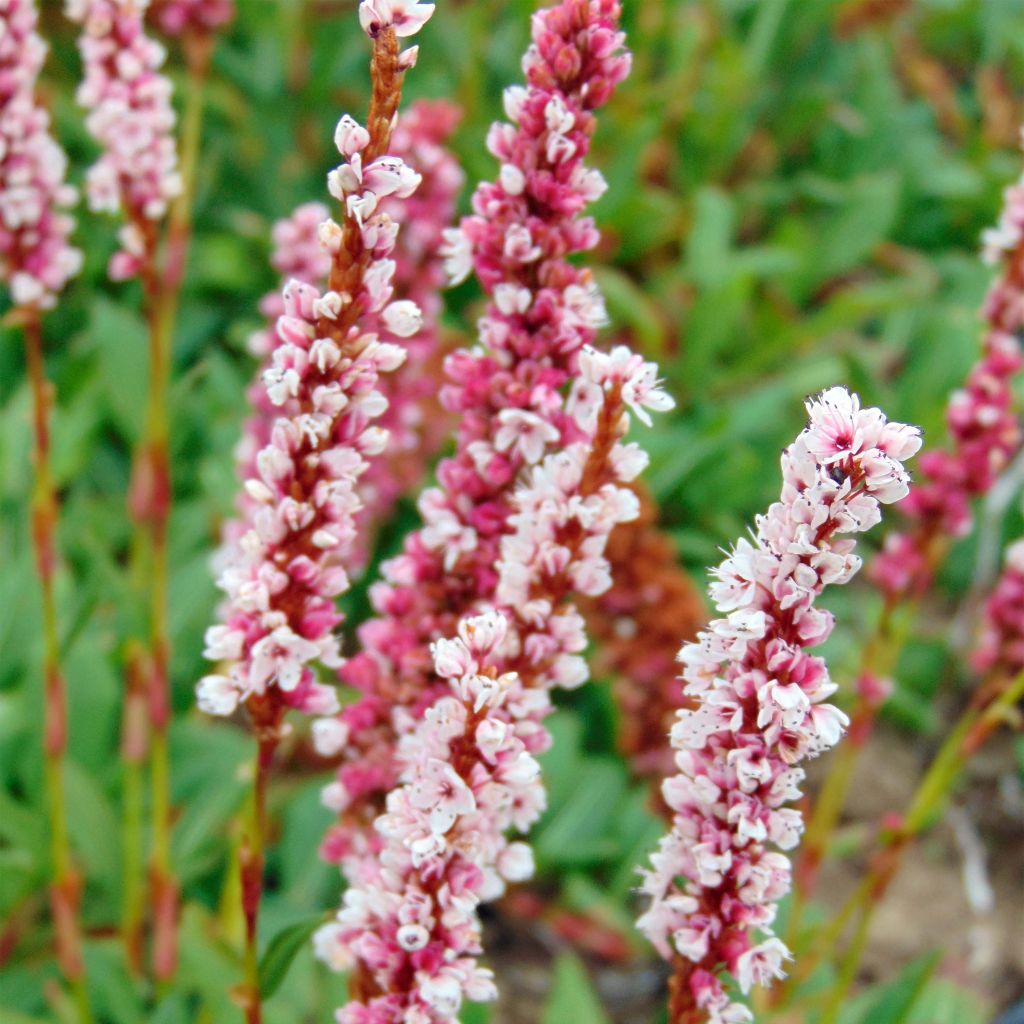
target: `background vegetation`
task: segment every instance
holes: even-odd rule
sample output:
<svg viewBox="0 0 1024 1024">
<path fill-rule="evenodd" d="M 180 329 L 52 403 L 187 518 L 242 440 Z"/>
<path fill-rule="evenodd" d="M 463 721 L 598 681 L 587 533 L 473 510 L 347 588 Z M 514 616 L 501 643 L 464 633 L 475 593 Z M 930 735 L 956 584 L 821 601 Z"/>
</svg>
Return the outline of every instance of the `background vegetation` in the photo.
<svg viewBox="0 0 1024 1024">
<path fill-rule="evenodd" d="M 1019 174 L 1018 130 L 1024 116 L 1024 4 L 1018 0 L 716 0 L 626 1 L 626 20 L 636 68 L 601 124 L 593 158 L 611 185 L 595 212 L 605 237 L 595 262 L 614 326 L 661 364 L 679 408 L 641 441 L 654 453 L 650 481 L 681 559 L 697 575 L 778 491 L 777 453 L 803 422 L 802 397 L 831 383 L 847 383 L 895 419 L 923 424 L 928 440 L 943 436 L 942 407 L 976 357 L 979 307 L 989 275 L 976 256 L 979 233 L 996 219 L 1001 188 Z M 313 0 L 239 0 L 238 18 L 219 43 L 207 92 L 194 241 L 174 343 L 172 575 L 174 864 L 184 887 L 180 982 L 151 1018 L 164 1024 L 237 1018 L 222 979 L 237 973 L 241 924 L 231 866 L 250 750 L 247 734 L 196 714 L 191 688 L 203 671 L 201 636 L 217 601 L 208 560 L 235 491 L 232 457 L 252 366 L 243 342 L 258 323 L 257 300 L 275 281 L 267 260 L 270 224 L 302 201 L 323 197 L 335 120 L 367 104 L 366 46 L 350 4 Z M 73 844 L 88 880 L 83 905 L 90 990 L 102 1020 L 147 1020 L 148 992 L 124 969 L 116 932 L 121 884 L 119 743 L 124 639 L 141 625 L 140 585 L 128 575 L 130 530 L 124 508 L 132 446 L 142 427 L 148 365 L 137 289 L 104 279 L 116 225 L 82 210 L 77 237 L 87 268 L 47 320 L 48 370 L 58 389 L 53 459 L 61 496 L 59 610 L 70 705 L 69 809 Z M 39 610 L 27 527 L 30 474 L 29 397 L 17 335 L 0 334 L 0 914 L 0 1020 L 8 1024 L 75 1019 L 57 992 L 46 912 L 47 846 L 42 784 Z M 548 775 L 553 805 L 536 835 L 542 889 L 554 902 L 622 930 L 628 944 L 617 975 L 552 932 L 538 961 L 559 952 L 543 1020 L 603 1020 L 591 991 L 596 983 L 617 1019 L 633 1019 L 659 975 L 630 928 L 633 869 L 660 829 L 614 752 L 615 711 L 600 679 L 572 698 L 558 716 Z M 329 1021 L 344 985 L 315 964 L 305 939 L 311 921 L 339 899 L 336 874 L 317 860 L 317 843 L 330 814 L 318 805 L 324 773 L 296 743 L 270 797 L 276 832 L 263 927 L 281 983 L 267 1005 L 268 1022 Z M 444 2 L 422 36 L 420 61 L 407 96 L 455 97 L 465 110 L 454 144 L 471 183 L 496 171 L 481 142 L 505 85 L 519 80 L 530 3 Z M 896 766 L 927 746 L 942 722 L 946 695 L 967 681 L 954 655 L 965 639 L 954 625 L 996 538 L 1021 534 L 1020 512 L 982 518 L 980 535 L 958 546 L 899 670 L 885 737 Z M 849 1006 L 846 1020 L 971 1024 L 1024 993 L 1019 952 L 1002 960 L 999 984 L 980 985 L 961 964 L 925 986 L 923 962 Z M 54 46 L 45 72 L 58 134 L 71 154 L 76 181 L 94 154 L 72 95 L 79 69 L 73 35 L 55 0 L 43 0 L 43 26 Z M 836 678 L 847 679 L 875 599 L 864 581 L 831 603 L 843 612 L 831 648 Z M 496 921 L 496 967 L 532 984 L 518 929 Z M 467 333 L 479 294 L 467 284 L 449 294 L 448 327 Z M 416 521 L 410 504 L 379 538 L 378 558 Z M 638 983 L 638 1003 L 614 1002 L 615 978 Z M 364 589 L 348 597 L 351 628 L 368 612 Z"/>
</svg>

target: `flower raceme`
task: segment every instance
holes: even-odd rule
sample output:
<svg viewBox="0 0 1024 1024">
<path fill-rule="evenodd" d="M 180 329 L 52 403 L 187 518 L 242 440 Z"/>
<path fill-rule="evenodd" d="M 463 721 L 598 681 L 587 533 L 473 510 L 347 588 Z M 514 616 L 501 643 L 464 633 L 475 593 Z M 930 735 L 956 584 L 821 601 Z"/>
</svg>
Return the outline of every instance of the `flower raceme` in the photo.
<svg viewBox="0 0 1024 1024">
<path fill-rule="evenodd" d="M 981 358 L 972 368 L 963 387 L 952 393 L 945 413 L 953 448 L 926 450 L 918 461 L 921 478 L 898 508 L 910 521 L 908 530 L 887 534 L 883 550 L 868 571 L 890 602 L 923 593 L 933 578 L 938 554 L 949 539 L 966 536 L 972 526 L 971 500 L 986 494 L 1021 447 L 1021 423 L 1014 411 L 1013 381 L 1023 365 L 1020 337 L 1024 324 L 1024 175 L 1004 192 L 1004 206 L 997 226 L 983 233 L 983 258 L 1001 270 L 987 295 L 982 312 L 985 330 Z"/>
<path fill-rule="evenodd" d="M 478 964 L 481 942 L 477 903 L 501 891 L 506 881 L 519 881 L 532 874 L 533 862 L 529 847 L 506 837 L 511 830 L 526 831 L 546 806 L 537 762 L 516 730 L 528 706 L 521 679 L 514 673 L 500 673 L 495 667 L 508 640 L 508 623 L 500 613 L 489 612 L 461 620 L 456 638 L 438 640 L 432 647 L 433 668 L 449 689 L 424 715 L 427 727 L 404 737 L 398 750 L 403 769 L 398 785 L 387 797 L 386 812 L 375 822 L 382 841 L 379 860 L 367 860 L 357 886 L 348 889 L 336 922 L 322 928 L 315 938 L 318 953 L 339 969 L 359 960 L 372 974 L 378 994 L 355 999 L 337 1012 L 339 1024 L 414 1020 L 426 1024 L 454 1021 L 464 998 L 481 1002 L 496 997 L 492 973 Z"/>
<path fill-rule="evenodd" d="M 531 46 L 524 60 L 526 86 L 507 89 L 504 102 L 510 122 L 492 126 L 487 145 L 502 164 L 496 182 L 479 184 L 473 199 L 473 214 L 447 235 L 445 252 L 449 274 L 458 280 L 475 270 L 488 298 L 478 348 L 460 351 L 447 358 L 442 403 L 459 421 L 455 453 L 438 466 L 438 486 L 424 491 L 419 502 L 424 525 L 406 539 L 401 553 L 384 565 L 384 579 L 370 591 L 376 615 L 359 630 L 361 651 L 346 664 L 341 676 L 363 695 L 334 722 L 319 723 L 316 735 L 325 756 L 343 755 L 337 777 L 324 796 L 342 818 L 324 843 L 324 856 L 336 862 L 359 850 L 371 852 L 377 840 L 371 826 L 396 780 L 395 742 L 446 689 L 432 676 L 429 643 L 454 634 L 459 618 L 494 603 L 503 535 L 508 534 L 516 481 L 545 457 L 587 437 L 565 406 L 565 392 L 579 375 L 580 351 L 592 344 L 605 317 L 601 298 L 588 272 L 567 258 L 596 245 L 597 228 L 582 212 L 604 189 L 602 177 L 584 164 L 596 122 L 595 110 L 607 101 L 630 67 L 618 26 L 619 8 L 610 0 L 565 0 L 533 16 Z"/>
<path fill-rule="evenodd" d="M 672 827 L 643 873 L 642 890 L 651 901 L 638 926 L 675 968 L 670 1005 L 670 1021 L 703 1019 L 720 1024 L 753 1020 L 747 1008 L 729 998 L 717 973 L 720 964 L 736 978 L 742 993 L 782 975 L 788 950 L 770 931 L 778 901 L 790 888 L 790 864 L 782 852 L 798 844 L 802 826 L 800 812 L 784 805 L 800 797 L 801 762 L 836 744 L 847 721 L 842 712 L 825 701 L 837 690 L 822 659 L 805 653 L 828 637 L 834 619 L 814 603 L 826 585 L 846 583 L 860 568 L 852 534 L 868 530 L 880 520 L 880 503 L 898 502 L 909 490 L 904 462 L 921 447 L 918 429 L 887 421 L 877 408 L 862 409 L 857 396 L 835 387 L 808 403 L 809 424 L 782 456 L 782 498 L 757 519 L 753 540 L 742 539 L 715 572 L 710 595 L 721 616 L 680 651 L 685 691 L 695 706 L 681 711 L 670 735 L 679 773 L 665 781 L 662 795 L 674 814 Z"/>
<path fill-rule="evenodd" d="M 0 278 L 8 284 L 14 306 L 52 308 L 56 296 L 81 267 L 82 254 L 68 243 L 75 221 L 65 212 L 76 200 L 76 191 L 66 183 L 67 157 L 51 135 L 49 115 L 36 99 L 36 83 L 48 49 L 37 31 L 38 12 L 34 0 L 0 0 Z"/>
<path fill-rule="evenodd" d="M 1002 673 L 1008 678 L 1024 670 L 1024 538 L 1019 538 L 1009 545 L 1006 551 L 1003 571 L 985 605 L 980 638 L 973 660 L 976 669 L 988 673 Z"/>
<path fill-rule="evenodd" d="M 175 116 L 171 103 L 172 83 L 160 71 L 165 59 L 165 48 L 145 34 L 144 16 L 150 0 L 65 0 L 66 15 L 83 26 L 79 41 L 84 77 L 77 94 L 79 104 L 87 109 L 86 126 L 101 147 L 101 154 L 87 174 L 85 193 L 92 211 L 123 212 L 126 222 L 119 232 L 120 249 L 111 259 L 108 272 L 115 281 L 137 276 L 152 260 L 156 237 L 153 228 L 182 189 L 174 137 Z"/>
<path fill-rule="evenodd" d="M 525 833 L 545 807 L 535 756 L 551 746 L 544 720 L 552 709 L 551 690 L 578 686 L 586 680 L 584 620 L 571 601 L 573 591 L 596 597 L 611 584 L 604 551 L 611 530 L 639 514 L 635 492 L 627 487 L 647 461 L 635 445 L 621 445 L 632 407 L 641 413 L 666 407 L 670 401 L 657 385 L 652 365 L 621 348 L 609 354 L 585 350 L 580 359 L 581 377 L 565 402 L 586 440 L 549 454 L 520 478 L 496 567 L 495 608 L 461 621 L 458 640 L 437 640 L 431 647 L 435 675 L 444 690 L 415 720 L 399 708 L 400 735 L 395 756 L 399 779 L 375 825 L 377 841 L 370 855 L 345 857 L 350 884 L 338 920 L 317 934 L 317 953 L 336 969 L 355 965 L 354 1001 L 340 1011 L 341 1022 L 416 1020 L 438 1024 L 454 1020 L 462 1001 L 494 998 L 490 974 L 476 963 L 481 952 L 476 905 L 501 895 L 507 881 L 520 881 L 532 874 L 532 857 L 526 844 L 506 842 L 508 828 Z M 319 723 L 322 740 L 335 739 L 338 721 Z"/>
<path fill-rule="evenodd" d="M 443 443 L 447 418 L 429 414 L 436 395 L 440 364 L 440 288 L 444 280 L 439 249 L 443 229 L 450 223 L 463 175 L 456 160 L 442 144 L 457 124 L 458 109 L 442 101 L 418 101 L 400 115 L 389 146 L 391 153 L 407 160 L 423 178 L 415 194 L 405 199 L 388 198 L 383 209 L 400 227 L 393 252 L 395 292 L 418 306 L 424 320 L 417 334 L 403 341 L 407 356 L 399 370 L 380 379 L 380 388 L 389 403 L 378 424 L 388 430 L 388 447 L 382 458 L 371 461 L 357 488 L 362 506 L 357 517 L 358 536 L 350 571 L 366 563 L 366 535 L 376 523 L 384 521 L 401 493 L 415 486 L 425 471 L 427 460 Z M 304 203 L 272 227 L 272 265 L 282 276 L 282 287 L 291 277 L 322 289 L 332 266 L 331 255 L 319 241 L 320 227 L 330 215 L 323 203 Z M 252 411 L 244 426 L 236 457 L 240 480 L 259 474 L 255 458 L 268 442 L 279 408 L 271 402 L 261 378 L 279 341 L 275 325 L 285 309 L 280 287 L 263 296 L 259 308 L 268 323 L 249 337 L 249 351 L 261 360 L 262 369 L 246 393 Z M 243 488 L 235 499 L 240 515 L 224 524 L 224 547 L 215 562 L 221 568 L 233 557 L 229 550 L 247 530 L 254 501 Z M 396 341 L 379 322 L 375 329 L 384 340 Z"/>
<path fill-rule="evenodd" d="M 259 725 L 275 728 L 286 706 L 316 715 L 337 711 L 336 691 L 318 681 L 313 665 L 335 670 L 342 663 L 334 630 L 341 620 L 334 599 L 349 587 L 346 565 L 356 534 L 355 517 L 361 507 L 357 488 L 371 458 L 384 450 L 388 433 L 376 423 L 388 405 L 378 386 L 381 374 L 397 369 L 406 355 L 399 345 L 381 338 L 380 323 L 392 337 L 405 338 L 417 331 L 421 318 L 414 302 L 392 299 L 397 225 L 381 204 L 387 197 L 408 198 L 421 178 L 398 157 L 371 155 L 387 149 L 393 116 L 370 107 L 376 136 L 347 115 L 339 121 L 334 140 L 345 161 L 328 175 L 328 187 L 347 211 L 344 227 L 325 217 L 317 231 L 328 258 L 326 290 L 292 278 L 282 291 L 283 312 L 274 329 L 272 354 L 262 379 L 266 400 L 278 410 L 266 443 L 254 458 L 255 472 L 246 479 L 241 510 L 247 521 L 227 546 L 219 584 L 228 596 L 222 609 L 223 623 L 208 629 L 206 656 L 223 663 L 223 671 L 202 678 L 197 688 L 198 705 L 210 714 L 227 715 L 244 701 Z M 402 61 L 396 45 L 380 91 L 387 102 L 397 104 Z"/>
</svg>

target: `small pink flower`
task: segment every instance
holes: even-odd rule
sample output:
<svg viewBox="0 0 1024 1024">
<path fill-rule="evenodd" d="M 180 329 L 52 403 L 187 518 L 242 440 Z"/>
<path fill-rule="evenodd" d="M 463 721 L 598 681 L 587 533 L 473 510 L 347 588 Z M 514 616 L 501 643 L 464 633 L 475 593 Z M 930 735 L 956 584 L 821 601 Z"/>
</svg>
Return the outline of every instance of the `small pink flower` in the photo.
<svg viewBox="0 0 1024 1024">
<path fill-rule="evenodd" d="M 803 771 L 793 766 L 836 744 L 849 720 L 826 700 L 836 691 L 823 661 L 804 652 L 829 636 L 833 619 L 813 604 L 828 583 L 847 581 L 858 566 L 845 533 L 864 531 L 878 520 L 878 504 L 895 499 L 904 470 L 898 456 L 918 449 L 918 431 L 887 421 L 878 409 L 861 409 L 857 397 L 832 388 L 808 403 L 809 425 L 782 456 L 783 495 L 758 521 L 752 541 L 742 539 L 712 575 L 711 595 L 722 614 L 680 652 L 686 694 L 695 705 L 680 711 L 670 734 L 679 773 L 664 782 L 663 795 L 674 813 L 672 826 L 644 875 L 643 890 L 652 902 L 638 925 L 665 958 L 678 954 L 685 963 L 676 981 L 691 1005 L 706 1012 L 709 1020 L 751 1020 L 748 1010 L 728 998 L 715 972 L 724 964 L 745 993 L 780 976 L 788 951 L 770 932 L 776 904 L 789 888 L 790 871 L 783 855 L 767 849 L 768 842 L 785 851 L 798 845 L 803 825 L 799 811 L 782 805 L 797 798 Z M 750 941 L 754 930 L 766 936 L 758 945 Z"/>
<path fill-rule="evenodd" d="M 359 9 L 360 24 L 365 32 L 372 37 L 376 37 L 383 29 L 394 28 L 397 37 L 406 37 L 416 34 L 430 18 L 434 10 L 434 5 L 413 0 L 362 0 Z"/>
</svg>

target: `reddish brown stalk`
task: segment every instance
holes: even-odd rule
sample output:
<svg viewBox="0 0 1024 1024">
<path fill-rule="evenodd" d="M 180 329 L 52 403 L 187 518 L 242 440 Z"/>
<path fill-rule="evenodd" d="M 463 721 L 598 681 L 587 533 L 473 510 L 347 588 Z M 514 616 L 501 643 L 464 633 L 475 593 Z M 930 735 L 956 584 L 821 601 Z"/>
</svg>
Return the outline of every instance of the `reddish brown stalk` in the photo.
<svg viewBox="0 0 1024 1024">
<path fill-rule="evenodd" d="M 246 705 L 256 731 L 258 743 L 254 787 L 252 832 L 240 850 L 243 908 L 246 924 L 244 1008 L 247 1024 L 261 1024 L 262 1012 L 257 953 L 259 907 L 262 899 L 266 835 L 266 794 L 274 752 L 278 744 L 285 708 L 274 689 L 249 698 Z M 344 218 L 340 245 L 328 274 L 328 289 L 342 295 L 344 304 L 336 319 L 321 317 L 317 324 L 318 336 L 336 339 L 344 351 L 353 352 L 353 343 L 348 334 L 364 312 L 361 302 L 352 298 L 360 294 L 364 277 L 373 259 L 373 252 L 366 248 L 360 226 L 353 217 Z M 361 154 L 364 165 L 388 153 L 392 128 L 401 98 L 403 71 L 399 63 L 399 43 L 393 28 L 388 27 L 374 37 L 371 64 L 372 92 L 366 127 L 371 139 Z M 274 600 L 276 605 L 292 622 L 301 618 L 301 589 L 286 590 Z M 349 983 L 354 996 L 367 993 L 373 981 L 356 970 Z M 310 540 L 321 523 L 316 515 L 308 527 L 297 535 L 297 545 L 310 545 L 310 554 L 317 553 Z M 294 485 L 297 498 L 310 491 L 315 480 L 298 478 Z"/>
<path fill-rule="evenodd" d="M 181 140 L 182 193 L 171 206 L 162 240 L 158 224 L 133 211 L 129 217 L 143 238 L 146 257 L 140 272 L 149 329 L 150 374 L 145 432 L 135 453 L 128 510 L 146 546 L 149 599 L 148 680 L 145 697 L 149 719 L 153 838 L 148 870 L 153 926 L 152 968 L 156 980 L 167 983 L 174 975 L 177 964 L 178 885 L 171 866 L 170 840 L 172 811 L 170 803 L 169 758 L 167 735 L 170 717 L 167 530 L 173 494 L 169 449 L 169 421 L 167 403 L 171 372 L 172 338 L 192 230 L 192 201 L 201 137 L 203 93 L 214 38 L 207 33 L 191 32 L 183 41 L 189 71 Z M 133 826 L 141 807 L 140 769 L 133 761 L 125 760 L 126 853 L 131 864 L 137 863 L 138 829 Z M 129 962 L 134 962 L 142 913 L 133 878 L 126 886 L 123 931 Z M 126 666 L 126 729 L 134 712 L 128 705 L 138 700 L 129 677 L 138 669 L 130 658 Z M 123 741 L 135 757 L 143 756 L 147 739 L 136 723 L 137 734 Z"/>
<path fill-rule="evenodd" d="M 399 65 L 399 44 L 393 28 L 387 28 L 375 38 L 371 63 L 372 93 L 366 127 L 371 139 L 361 155 L 364 166 L 388 152 L 391 132 L 401 97 L 403 71 Z M 364 246 L 361 226 L 350 216 L 343 221 L 341 246 L 334 258 L 328 278 L 328 289 L 350 297 L 358 294 L 363 277 L 373 258 L 373 253 Z M 349 329 L 357 322 L 362 310 L 357 302 L 348 301 L 335 321 L 323 316 L 317 325 L 321 336 L 343 341 Z"/>
<path fill-rule="evenodd" d="M 64 791 L 64 761 L 67 743 L 66 687 L 60 664 L 54 585 L 57 500 L 51 475 L 49 423 L 53 389 L 45 374 L 41 320 L 37 310 L 25 310 L 23 322 L 27 367 L 33 406 L 33 456 L 35 475 L 31 515 L 32 535 L 42 600 L 44 717 L 43 746 L 50 834 L 51 875 L 50 900 L 59 966 L 73 993 L 83 1020 L 91 1020 L 84 980 L 79 911 L 82 882 L 70 852 Z"/>
</svg>

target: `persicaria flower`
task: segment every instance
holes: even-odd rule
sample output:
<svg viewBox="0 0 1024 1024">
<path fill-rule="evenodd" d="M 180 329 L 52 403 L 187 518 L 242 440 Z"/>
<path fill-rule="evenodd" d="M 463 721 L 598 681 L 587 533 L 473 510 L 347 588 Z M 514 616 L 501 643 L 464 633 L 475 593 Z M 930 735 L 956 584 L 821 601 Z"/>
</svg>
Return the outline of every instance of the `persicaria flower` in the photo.
<svg viewBox="0 0 1024 1024">
<path fill-rule="evenodd" d="M 381 845 L 378 858 L 366 864 L 360 877 L 347 891 L 336 921 L 320 930 L 315 943 L 319 957 L 330 963 L 344 962 L 336 950 L 347 947 L 379 995 L 350 1001 L 336 1015 L 342 1024 L 373 1020 L 416 1020 L 428 1024 L 454 1021 L 464 1000 L 489 1001 L 496 996 L 492 973 L 477 962 L 481 949 L 477 904 L 501 893 L 507 881 L 520 881 L 532 875 L 533 861 L 528 846 L 507 838 L 512 830 L 524 831 L 542 812 L 545 802 L 537 765 L 524 742 L 522 690 L 519 676 L 507 673 L 482 702 L 468 695 L 479 689 L 478 678 L 497 679 L 494 663 L 507 639 L 508 622 L 497 612 L 462 619 L 457 636 L 437 641 L 433 653 L 436 672 L 448 681 L 448 695 L 427 712 L 420 731 L 403 739 L 400 751 L 403 767 L 398 787 L 388 797 L 386 811 L 375 822 Z"/>
<path fill-rule="evenodd" d="M 461 617 L 506 604 L 497 593 L 531 591 L 531 573 L 544 570 L 534 588 L 549 593 L 531 597 L 523 609 L 531 624 L 519 642 L 540 671 L 527 685 L 541 718 L 546 704 L 532 695 L 554 685 L 579 685 L 586 677 L 582 620 L 564 607 L 565 596 L 577 585 L 595 593 L 608 579 L 599 556 L 608 530 L 629 509 L 611 493 L 596 493 L 640 471 L 644 460 L 634 447 L 620 444 L 618 425 L 625 411 L 621 387 L 598 388 L 591 398 L 593 417 L 584 426 L 570 403 L 581 351 L 594 341 L 605 310 L 589 273 L 568 258 L 597 244 L 597 229 L 582 212 L 596 190 L 583 165 L 595 125 L 595 113 L 628 71 L 617 5 L 609 0 L 565 0 L 532 19 L 533 43 L 523 63 L 528 85 L 506 95 L 506 111 L 514 122 L 493 127 L 487 141 L 500 166 L 498 181 L 480 184 L 473 198 L 473 213 L 447 234 L 442 256 L 460 274 L 474 269 L 488 297 L 478 347 L 453 353 L 446 361 L 441 403 L 459 422 L 455 455 L 438 466 L 438 485 L 420 495 L 423 527 L 407 538 L 399 555 L 384 565 L 384 579 L 370 589 L 377 617 L 360 628 L 361 652 L 342 667 L 342 679 L 360 691 L 361 699 L 341 713 L 351 732 L 330 798 L 342 816 L 323 847 L 353 878 L 361 875 L 360 860 L 373 857 L 379 838 L 367 828 L 398 776 L 397 743 L 449 692 L 430 671 L 429 644 L 454 634 Z M 512 522 L 513 515 L 529 516 L 531 485 L 555 488 L 559 511 L 570 511 L 571 529 L 589 544 L 579 548 L 571 536 L 542 545 Z M 584 473 L 605 397 L 614 409 L 584 487 Z M 548 148 L 551 133 L 560 133 L 571 145 L 558 144 Z M 548 107 L 560 116 L 548 124 Z M 514 529 L 517 542 L 504 543 Z"/>
<path fill-rule="evenodd" d="M 1024 670 L 1024 537 L 1012 542 L 1006 550 L 1003 571 L 985 605 L 979 643 L 973 658 L 974 666 L 982 672 L 1001 672 L 1009 678 Z"/>
<path fill-rule="evenodd" d="M 783 805 L 799 797 L 800 762 L 836 744 L 847 722 L 842 712 L 826 702 L 835 691 L 823 660 L 805 653 L 831 633 L 832 617 L 813 605 L 826 584 L 847 582 L 860 566 L 851 536 L 879 522 L 879 504 L 899 500 L 909 486 L 903 462 L 921 447 L 918 429 L 887 421 L 878 409 L 862 409 L 858 397 L 834 387 L 808 403 L 809 424 L 782 456 L 783 494 L 757 521 L 753 541 L 741 540 L 715 571 L 710 593 L 721 616 L 680 650 L 685 697 L 693 703 L 680 711 L 670 734 L 678 773 L 663 783 L 663 798 L 673 813 L 672 827 L 644 871 L 642 890 L 651 900 L 638 925 L 665 958 L 682 958 L 677 981 L 685 1005 L 702 1011 L 710 1022 L 753 1020 L 746 1007 L 729 999 L 717 971 L 723 964 L 744 992 L 782 976 L 788 950 L 771 932 L 777 902 L 790 888 L 790 864 L 767 843 L 786 851 L 798 844 L 802 823 L 799 812 Z"/>
<path fill-rule="evenodd" d="M 56 296 L 81 267 L 81 253 L 68 242 L 75 221 L 65 212 L 76 202 L 77 192 L 66 183 L 67 157 L 50 133 L 50 117 L 36 97 L 36 83 L 46 55 L 46 46 L 36 30 L 38 15 L 34 0 L 0 0 L 0 199 L 0 277 L 9 284 L 12 303 L 21 307 L 52 308 Z"/>
<path fill-rule="evenodd" d="M 967 535 L 972 525 L 971 501 L 987 493 L 1021 447 L 1021 423 L 1014 407 L 1013 382 L 1023 363 L 1020 338 L 1024 323 L 1024 176 L 1004 192 L 1004 204 L 998 226 L 983 235 L 984 260 L 1000 268 L 983 305 L 984 334 L 981 357 L 970 371 L 963 386 L 952 393 L 947 405 L 946 419 L 952 444 L 948 450 L 935 448 L 922 453 L 919 463 L 919 480 L 898 508 L 908 521 L 906 530 L 887 534 L 882 551 L 871 566 L 870 574 L 892 606 L 901 598 L 919 596 L 928 587 L 949 541 Z"/>
<path fill-rule="evenodd" d="M 152 0 L 151 17 L 163 33 L 174 38 L 191 32 L 210 33 L 222 28 L 233 19 L 235 12 L 235 0 Z"/>
<path fill-rule="evenodd" d="M 344 245 L 325 247 L 329 254 L 326 290 L 293 278 L 283 289 L 281 313 L 272 332 L 261 340 L 272 347 L 262 375 L 258 414 L 277 409 L 268 430 L 258 415 L 255 427 L 267 443 L 243 462 L 245 499 L 240 505 L 243 521 L 228 531 L 218 583 L 228 597 L 222 609 L 222 623 L 207 631 L 207 655 L 222 662 L 222 670 L 201 680 L 196 691 L 201 708 L 215 714 L 227 714 L 244 701 L 260 730 L 275 731 L 287 706 L 323 716 L 338 711 L 335 690 L 320 681 L 318 668 L 337 669 L 342 662 L 334 630 L 342 619 L 333 600 L 350 586 L 346 566 L 357 535 L 356 516 L 361 507 L 358 485 L 372 457 L 384 450 L 388 432 L 376 424 L 389 404 L 377 386 L 380 376 L 401 366 L 406 352 L 383 335 L 393 286 L 396 226 L 387 213 L 368 203 L 362 216 L 348 219 L 341 230 Z M 367 197 L 358 153 L 343 153 L 353 173 L 341 176 L 345 203 Z M 389 157 L 387 173 L 399 182 L 390 194 L 409 194 L 420 178 L 405 173 L 400 159 Z M 340 149 L 371 137 L 347 117 L 335 133 Z M 407 305 L 392 316 L 410 331 L 419 321 Z M 340 729 L 321 728 L 320 735 L 338 742 Z M 330 241 L 333 232 L 320 229 L 316 236 Z M 386 149 L 388 133 L 375 142 Z"/>
<path fill-rule="evenodd" d="M 78 103 L 87 109 L 86 126 L 101 147 L 100 157 L 88 172 L 85 193 L 93 211 L 123 212 L 127 222 L 119 234 L 122 249 L 110 260 L 110 276 L 118 280 L 134 277 L 152 256 L 153 234 L 147 223 L 160 220 L 182 187 L 174 138 L 175 115 L 170 101 L 172 85 L 160 71 L 166 55 L 162 46 L 145 34 L 143 19 L 149 0 L 139 0 L 128 4 L 113 0 L 66 0 L 66 15 L 83 26 L 79 42 L 85 76 L 77 92 Z"/>
<path fill-rule="evenodd" d="M 416 34 L 430 18 L 434 10 L 434 5 L 413 0 L 362 0 L 359 10 L 360 23 L 364 30 L 371 38 L 388 28 L 393 28 L 397 36 L 401 38 Z"/>
</svg>

